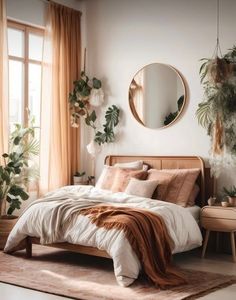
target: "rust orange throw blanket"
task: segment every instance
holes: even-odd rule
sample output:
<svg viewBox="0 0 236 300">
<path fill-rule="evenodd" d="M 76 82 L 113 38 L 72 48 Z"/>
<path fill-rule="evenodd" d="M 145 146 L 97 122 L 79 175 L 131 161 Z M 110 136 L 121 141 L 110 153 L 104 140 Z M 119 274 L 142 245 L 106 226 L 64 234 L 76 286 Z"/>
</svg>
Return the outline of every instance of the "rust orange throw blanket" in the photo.
<svg viewBox="0 0 236 300">
<path fill-rule="evenodd" d="M 87 215 L 96 226 L 105 228 L 106 229 L 118 229 L 124 231 L 125 235 L 141 263 L 146 276 L 156 285 L 161 288 L 166 288 L 171 286 L 175 286 L 186 283 L 185 279 L 182 276 L 171 264 L 172 253 L 171 252 L 171 242 L 165 224 L 161 217 L 147 211 L 133 208 L 108 206 L 99 206 L 83 209 L 79 212 L 83 215 Z"/>
</svg>

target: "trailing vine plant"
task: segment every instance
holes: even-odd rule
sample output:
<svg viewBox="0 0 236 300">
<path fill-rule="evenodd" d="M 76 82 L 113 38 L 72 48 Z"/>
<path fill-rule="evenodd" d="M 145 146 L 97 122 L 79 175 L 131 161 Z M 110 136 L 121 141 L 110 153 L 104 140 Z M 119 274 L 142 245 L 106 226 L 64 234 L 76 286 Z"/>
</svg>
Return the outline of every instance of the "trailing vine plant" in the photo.
<svg viewBox="0 0 236 300">
<path fill-rule="evenodd" d="M 79 80 L 73 82 L 74 86 L 73 91 L 69 95 L 69 101 L 71 113 L 71 127 L 79 127 L 79 123 L 81 118 L 83 118 L 86 124 L 91 127 L 94 131 L 95 136 L 94 141 L 99 145 L 106 143 L 110 143 L 115 141 L 115 137 L 114 128 L 118 125 L 119 121 L 119 115 L 120 109 L 115 105 L 110 106 L 105 113 L 105 118 L 106 122 L 103 125 L 103 130 L 98 130 L 96 123 L 97 117 L 96 112 L 92 107 L 98 107 L 103 103 L 104 95 L 101 87 L 102 87 L 101 81 L 96 78 L 89 79 L 85 72 L 81 72 L 81 76 Z"/>
<path fill-rule="evenodd" d="M 233 46 L 233 48 L 221 58 L 217 57 L 213 59 L 202 59 L 203 63 L 200 68 L 201 85 L 203 85 L 204 93 L 204 100 L 199 105 L 196 114 L 199 124 L 206 129 L 207 133 L 211 138 L 210 161 L 212 169 L 212 173 L 217 177 L 224 166 L 236 164 L 236 82 L 236 46 Z"/>
</svg>

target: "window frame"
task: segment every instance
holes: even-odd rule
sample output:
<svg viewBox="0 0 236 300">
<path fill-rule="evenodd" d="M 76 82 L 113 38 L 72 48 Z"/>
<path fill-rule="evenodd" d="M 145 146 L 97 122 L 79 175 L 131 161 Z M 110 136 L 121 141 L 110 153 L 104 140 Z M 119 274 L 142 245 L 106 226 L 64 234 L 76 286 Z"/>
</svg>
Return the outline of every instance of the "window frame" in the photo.
<svg viewBox="0 0 236 300">
<path fill-rule="evenodd" d="M 23 118 L 22 123 L 24 126 L 28 126 L 28 114 L 27 110 L 29 102 L 29 64 L 31 63 L 40 65 L 42 68 L 42 61 L 35 60 L 29 58 L 29 36 L 31 33 L 35 35 L 43 36 L 44 37 L 45 30 L 41 28 L 34 26 L 21 23 L 16 21 L 8 20 L 7 21 L 7 28 L 17 29 L 20 30 L 24 32 L 24 57 L 20 57 L 14 56 L 8 54 L 8 64 L 10 60 L 23 62 L 22 63 L 24 64 L 24 68 L 23 81 L 24 82 L 23 89 L 23 97 L 22 114 Z"/>
</svg>

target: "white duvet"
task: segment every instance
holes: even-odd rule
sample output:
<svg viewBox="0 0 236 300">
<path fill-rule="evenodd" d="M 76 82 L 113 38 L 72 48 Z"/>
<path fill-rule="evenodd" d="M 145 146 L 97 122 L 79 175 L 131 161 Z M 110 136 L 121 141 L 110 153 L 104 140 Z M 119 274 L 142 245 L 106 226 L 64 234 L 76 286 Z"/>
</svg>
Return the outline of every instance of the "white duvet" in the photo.
<svg viewBox="0 0 236 300">
<path fill-rule="evenodd" d="M 11 232 L 4 250 L 6 252 L 11 251 L 22 240 L 27 236 L 32 236 L 41 238 L 41 243 L 60 242 L 66 242 L 88 246 L 92 246 L 105 251 L 112 257 L 114 266 L 114 272 L 118 283 L 123 286 L 128 286 L 137 278 L 141 267 L 138 259 L 131 247 L 123 232 L 115 229 L 109 230 L 102 228 L 98 228 L 90 221 L 89 217 L 75 214 L 70 219 L 69 225 L 60 228 L 60 234 L 55 235 L 54 231 L 54 223 L 52 216 L 56 214 L 59 206 L 67 201 L 80 204 L 85 198 L 88 203 L 92 201 L 106 203 L 111 203 L 112 205 L 134 207 L 150 210 L 155 214 L 162 216 L 174 245 L 173 253 L 186 251 L 201 246 L 202 240 L 200 229 L 192 215 L 186 209 L 171 203 L 133 196 L 122 193 L 113 193 L 90 186 L 66 186 L 48 194 L 44 201 L 36 201 L 24 212 Z"/>
</svg>

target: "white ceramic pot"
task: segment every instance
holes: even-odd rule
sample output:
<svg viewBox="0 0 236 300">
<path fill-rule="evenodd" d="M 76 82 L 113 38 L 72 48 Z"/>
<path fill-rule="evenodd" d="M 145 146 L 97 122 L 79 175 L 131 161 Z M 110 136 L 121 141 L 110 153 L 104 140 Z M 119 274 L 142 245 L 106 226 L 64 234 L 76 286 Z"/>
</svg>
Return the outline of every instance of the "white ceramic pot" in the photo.
<svg viewBox="0 0 236 300">
<path fill-rule="evenodd" d="M 216 201 L 216 197 L 210 197 L 207 202 L 208 202 L 209 207 L 210 206 L 213 206 L 214 205 Z"/>
<path fill-rule="evenodd" d="M 101 150 L 101 146 L 100 146 L 93 140 L 91 140 L 89 144 L 87 146 L 87 150 L 89 154 L 93 157 L 95 157 Z"/>
<path fill-rule="evenodd" d="M 79 176 L 81 177 L 75 176 L 74 175 L 73 180 L 74 185 L 79 185 L 84 183 L 84 176 Z"/>
</svg>

